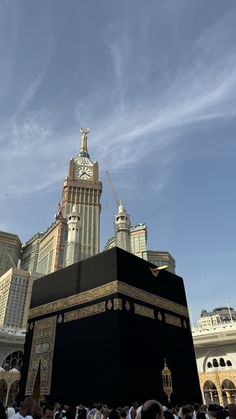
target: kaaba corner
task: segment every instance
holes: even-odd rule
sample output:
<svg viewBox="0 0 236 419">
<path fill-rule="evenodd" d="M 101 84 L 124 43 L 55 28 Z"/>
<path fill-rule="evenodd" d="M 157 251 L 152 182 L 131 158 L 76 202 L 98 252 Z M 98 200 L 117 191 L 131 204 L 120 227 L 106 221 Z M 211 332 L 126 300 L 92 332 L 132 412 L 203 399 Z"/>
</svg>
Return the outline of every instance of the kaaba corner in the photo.
<svg viewBox="0 0 236 419">
<path fill-rule="evenodd" d="M 124 405 L 135 400 L 142 402 L 153 397 L 165 404 L 171 400 L 180 404 L 200 402 L 201 396 L 185 292 L 182 278 L 167 271 L 157 271 L 154 265 L 119 248 L 115 247 L 109 250 L 34 281 L 25 347 L 20 394 L 32 396 L 36 399 L 45 398 L 66 403 L 77 403 L 81 401 L 85 403 L 102 402 Z M 187 381 L 192 384 L 186 386 Z"/>
</svg>

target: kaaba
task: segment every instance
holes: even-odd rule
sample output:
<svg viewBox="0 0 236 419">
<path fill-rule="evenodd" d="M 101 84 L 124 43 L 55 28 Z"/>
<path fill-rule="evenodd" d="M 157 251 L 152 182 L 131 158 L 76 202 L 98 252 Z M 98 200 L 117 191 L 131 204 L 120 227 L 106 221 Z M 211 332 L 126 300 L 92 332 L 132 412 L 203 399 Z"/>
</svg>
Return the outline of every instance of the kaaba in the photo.
<svg viewBox="0 0 236 419">
<path fill-rule="evenodd" d="M 148 399 L 156 399 L 166 405 L 168 400 L 177 402 L 181 405 L 187 403 L 202 402 L 184 287 L 182 278 L 165 270 L 158 271 L 154 265 L 119 248 L 115 247 L 109 250 L 36 280 L 33 286 L 25 346 L 20 393 L 21 397 L 29 395 L 36 399 L 44 398 L 69 404 L 101 402 L 105 402 L 109 405 L 128 405 L 135 400 L 142 402 Z"/>
</svg>

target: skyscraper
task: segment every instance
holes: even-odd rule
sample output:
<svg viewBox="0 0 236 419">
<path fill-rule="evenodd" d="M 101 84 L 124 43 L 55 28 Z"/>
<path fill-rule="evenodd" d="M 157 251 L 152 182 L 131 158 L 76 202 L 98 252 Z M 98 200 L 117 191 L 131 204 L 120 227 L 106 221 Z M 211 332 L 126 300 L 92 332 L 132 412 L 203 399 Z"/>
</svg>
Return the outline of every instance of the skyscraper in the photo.
<svg viewBox="0 0 236 419">
<path fill-rule="evenodd" d="M 38 278 L 42 275 L 35 273 L 31 273 L 18 268 L 11 268 L 4 274 L 0 278 L 0 326 L 5 327 L 17 329 L 26 329 L 29 308 L 33 283 L 34 279 Z"/>
<path fill-rule="evenodd" d="M 72 209 L 73 205 L 77 204 L 81 219 L 81 224 L 79 234 L 79 261 L 96 254 L 99 253 L 100 245 L 100 217 L 101 207 L 100 200 L 102 189 L 102 184 L 99 179 L 99 170 L 98 163 L 91 160 L 88 152 L 87 143 L 87 136 L 89 132 L 89 129 L 81 128 L 81 146 L 80 151 L 77 157 L 71 159 L 70 163 L 68 176 L 65 178 L 64 182 L 61 205 L 62 216 L 65 218 Z"/>
<path fill-rule="evenodd" d="M 42 233 L 37 233 L 23 246 L 22 265 L 23 269 L 35 271 L 45 274 L 45 275 L 63 268 L 66 264 L 66 248 L 68 251 L 68 233 L 67 220 L 68 214 L 72 212 L 73 206 L 76 205 L 79 218 L 80 218 L 80 226 L 76 238 L 76 261 L 81 260 L 99 253 L 100 243 L 100 217 L 101 207 L 100 200 L 102 189 L 102 184 L 99 180 L 99 170 L 98 163 L 91 160 L 88 152 L 87 141 L 87 137 L 89 130 L 81 128 L 81 146 L 79 154 L 70 161 L 68 177 L 65 177 L 62 194 L 62 199 L 55 220 L 47 230 Z"/>
<path fill-rule="evenodd" d="M 21 263 L 22 269 L 29 271 L 37 271 L 37 268 L 38 260 L 40 243 L 43 236 L 43 233 L 37 233 L 29 239 L 22 247 L 22 256 Z"/>
<path fill-rule="evenodd" d="M 65 247 L 67 236 L 67 225 L 66 221 L 62 218 L 58 218 L 45 232 L 40 242 L 37 267 L 37 272 L 47 274 L 58 270 L 64 267 L 64 257 Z"/>
<path fill-rule="evenodd" d="M 137 256 L 147 260 L 147 236 L 148 238 L 147 229 L 147 225 L 143 223 L 140 223 L 130 228 L 132 229 L 130 230 L 131 240 L 131 252 Z"/>
<path fill-rule="evenodd" d="M 20 258 L 21 242 L 18 236 L 14 234 L 9 233 L 0 231 L 0 276 L 6 272 L 6 271 L 15 266 L 17 266 L 18 259 Z"/>
<path fill-rule="evenodd" d="M 29 271 L 35 271 L 45 275 L 63 268 L 64 264 L 64 256 L 67 237 L 67 221 L 58 213 L 54 222 L 44 232 L 35 234 L 23 247 L 22 260 L 22 268 Z"/>
<path fill-rule="evenodd" d="M 165 265 L 169 268 L 166 269 L 170 272 L 175 273 L 175 269 L 176 265 L 175 260 L 171 254 L 167 251 L 147 250 L 147 256 L 146 260 L 159 267 Z"/>
</svg>

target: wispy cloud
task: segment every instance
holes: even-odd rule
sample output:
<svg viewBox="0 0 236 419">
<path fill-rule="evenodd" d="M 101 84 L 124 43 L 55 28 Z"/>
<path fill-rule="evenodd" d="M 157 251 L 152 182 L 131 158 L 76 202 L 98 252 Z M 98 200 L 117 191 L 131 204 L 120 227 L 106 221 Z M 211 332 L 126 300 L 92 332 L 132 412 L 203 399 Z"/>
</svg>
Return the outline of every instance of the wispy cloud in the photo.
<svg viewBox="0 0 236 419">
<path fill-rule="evenodd" d="M 131 43 L 127 29 L 121 32 L 117 26 L 118 25 L 109 25 L 108 33 L 109 39 L 105 40 L 106 44 L 107 53 L 110 55 L 112 66 L 114 73 L 114 85 L 113 90 L 116 96 L 117 110 L 120 112 L 124 111 L 126 96 L 127 79 L 126 75 L 128 70 L 127 65 L 129 63 L 131 55 Z M 117 29 L 119 34 L 117 37 Z"/>
<path fill-rule="evenodd" d="M 236 97 L 236 58 L 233 44 L 229 43 L 222 54 L 222 50 L 217 53 L 217 40 L 224 34 L 224 39 L 228 39 L 224 32 L 230 31 L 227 26 L 227 20 L 232 18 L 227 15 L 220 22 L 205 30 L 193 43 L 189 60 L 184 60 L 182 65 L 172 72 L 172 77 L 165 89 L 160 89 L 160 82 L 156 87 L 156 77 L 147 79 L 145 89 L 138 91 L 138 84 L 135 96 L 129 96 L 129 86 L 138 72 L 131 73 L 133 63 L 141 65 L 142 59 L 147 65 L 146 57 L 149 52 L 142 51 L 141 57 L 136 58 L 137 48 L 131 42 L 134 38 L 129 25 L 125 23 L 121 28 L 120 23 L 109 25 L 107 32 L 109 36 L 105 41 L 104 47 L 110 57 L 113 75 L 112 84 L 101 91 L 101 99 L 104 104 L 104 95 L 107 94 L 107 102 L 114 103 L 113 109 L 105 109 L 98 117 L 94 102 L 98 107 L 99 99 L 99 90 L 78 101 L 76 108 L 76 116 L 73 129 L 68 127 L 62 132 L 57 132 L 54 122 L 59 116 L 55 112 L 48 117 L 46 111 L 36 113 L 27 109 L 40 87 L 47 70 L 47 64 L 50 59 L 50 54 L 43 69 L 26 88 L 18 103 L 16 113 L 8 125 L 10 141 L 3 157 L 7 159 L 7 153 L 11 146 L 13 156 L 22 158 L 18 166 L 20 172 L 29 173 L 37 165 L 46 170 L 34 174 L 41 188 L 47 187 L 61 177 L 62 169 L 65 165 L 65 155 L 71 146 L 71 154 L 79 148 L 79 125 L 91 124 L 91 147 L 101 166 L 107 168 L 108 161 L 114 172 L 138 163 L 146 156 L 162 152 L 162 158 L 158 161 L 162 174 L 162 180 L 159 184 L 160 193 L 168 180 L 175 153 L 175 149 L 185 129 L 200 123 L 234 117 L 236 113 L 235 101 Z M 141 43 L 146 41 L 148 37 L 147 17 L 145 23 L 145 30 L 141 31 Z M 36 186 L 29 181 L 22 190 L 28 191 Z M 55 168 L 51 162 L 54 157 L 58 162 Z M 30 158 L 35 164 L 27 164 Z M 8 163 L 2 162 L 5 169 Z M 8 182 L 7 175 L 3 182 Z M 2 132 L 3 139 L 6 126 Z"/>
<path fill-rule="evenodd" d="M 137 107 L 127 108 L 123 115 L 106 115 L 106 121 L 101 121 L 100 128 L 96 133 L 96 140 L 97 144 L 103 144 L 104 151 L 110 154 L 114 154 L 113 167 L 119 170 L 123 165 L 130 164 L 130 160 L 137 161 L 143 156 L 158 150 L 168 147 L 171 142 L 176 140 L 176 128 L 180 132 L 190 125 L 215 119 L 233 118 L 236 114 L 235 100 L 236 96 L 236 61 L 234 62 L 230 59 L 226 64 L 224 69 L 219 72 L 214 68 L 208 70 L 207 76 L 200 77 L 198 72 L 187 78 L 187 74 L 181 80 L 177 80 L 175 85 L 170 88 L 162 102 L 160 101 L 156 103 L 153 99 Z M 116 158 L 118 149 L 120 148 L 119 159 Z M 102 126 L 108 127 L 103 130 Z"/>
<path fill-rule="evenodd" d="M 46 74 L 46 65 L 42 72 L 38 75 L 34 81 L 30 83 L 25 86 L 25 90 L 22 96 L 20 97 L 16 112 L 14 116 L 13 115 L 13 119 L 16 119 L 23 112 L 33 99 L 40 86 L 45 74 Z"/>
<path fill-rule="evenodd" d="M 181 132 L 188 126 L 201 122 L 203 123 L 211 120 L 231 118 L 236 115 L 235 101 L 236 97 L 236 57 L 233 44 L 228 46 L 222 56 L 222 51 L 217 52 L 217 38 L 222 36 L 219 27 L 226 32 L 228 15 L 223 17 L 224 25 L 220 23 L 205 31 L 195 42 L 193 47 L 198 53 L 194 60 L 178 69 L 169 86 L 165 91 L 157 92 L 152 80 L 150 80 L 149 95 L 145 98 L 138 96 L 136 103 L 131 102 L 128 97 L 123 95 L 124 100 L 122 112 L 117 115 L 113 113 L 107 114 L 97 127 L 96 140 L 98 144 L 102 144 L 106 153 L 113 154 L 112 164 L 118 171 L 124 165 L 137 161 L 143 156 L 167 147 L 176 139 L 176 131 Z M 129 34 L 124 32 L 122 27 L 122 36 L 116 41 L 109 40 L 111 56 L 114 69 L 114 75 L 117 80 L 124 80 L 124 85 L 128 84 L 128 78 L 133 76 L 128 75 L 124 69 L 128 67 L 126 60 L 132 60 L 134 56 L 125 54 L 123 46 L 127 43 L 123 40 L 129 38 Z M 216 40 L 214 49 L 212 51 L 212 39 Z M 200 54 L 199 45 L 201 46 L 204 53 Z M 120 147 L 119 158 L 117 160 L 117 152 Z M 214 59 L 211 63 L 212 55 Z"/>
<path fill-rule="evenodd" d="M 8 226 L 4 223 L 0 223 L 0 231 L 8 231 Z"/>
</svg>

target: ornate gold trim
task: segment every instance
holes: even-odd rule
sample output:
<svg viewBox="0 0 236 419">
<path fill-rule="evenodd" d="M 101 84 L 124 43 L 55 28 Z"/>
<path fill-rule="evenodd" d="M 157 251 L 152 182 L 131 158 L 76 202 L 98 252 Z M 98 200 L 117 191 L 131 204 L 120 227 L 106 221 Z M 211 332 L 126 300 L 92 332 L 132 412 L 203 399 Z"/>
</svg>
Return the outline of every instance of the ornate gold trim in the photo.
<svg viewBox="0 0 236 419">
<path fill-rule="evenodd" d="M 65 323 L 71 321 L 77 320 L 83 318 L 95 315 L 102 313 L 106 311 L 106 303 L 105 301 L 100 303 L 88 306 L 75 310 L 67 312 L 64 315 L 64 321 Z"/>
<path fill-rule="evenodd" d="M 140 315 L 150 318 L 155 319 L 154 312 L 154 310 L 148 307 L 141 305 L 135 303 L 134 306 L 134 313 Z"/>
<path fill-rule="evenodd" d="M 131 306 L 128 300 L 127 300 L 125 304 L 125 308 L 128 312 L 129 310 L 130 312 Z"/>
<path fill-rule="evenodd" d="M 114 310 L 122 310 L 122 299 L 120 298 L 115 298 L 114 301 Z"/>
<path fill-rule="evenodd" d="M 112 282 L 93 289 L 68 297 L 58 300 L 30 309 L 29 314 L 29 318 L 37 317 L 43 315 L 58 311 L 78 305 L 96 300 L 97 299 L 105 297 L 115 293 L 119 290 L 117 289 L 118 285 L 118 281 L 114 281 Z"/>
<path fill-rule="evenodd" d="M 29 368 L 27 377 L 26 390 L 26 395 L 32 395 L 38 370 L 40 369 L 40 395 L 49 395 L 51 387 L 51 379 L 53 359 L 54 348 L 56 329 L 57 320 L 57 316 L 53 316 L 47 318 L 36 321 L 35 324 L 32 344 L 30 357 Z"/>
<path fill-rule="evenodd" d="M 158 312 L 158 313 L 157 317 L 159 321 L 162 321 L 163 317 L 161 313 L 162 312 Z"/>
<path fill-rule="evenodd" d="M 107 305 L 107 309 L 110 310 L 112 309 L 113 305 L 111 300 L 108 300 Z"/>
<path fill-rule="evenodd" d="M 178 327 L 182 327 L 181 323 L 181 319 L 178 317 L 165 313 L 165 322 L 168 324 L 173 325 Z"/>
<path fill-rule="evenodd" d="M 188 311 L 187 307 L 166 299 L 162 297 L 158 296 L 155 295 L 143 290 L 137 288 L 122 282 L 118 282 L 118 291 L 122 294 L 137 300 L 142 301 L 151 305 L 165 309 L 184 316 L 188 318 Z"/>
<path fill-rule="evenodd" d="M 183 316 L 188 317 L 188 311 L 187 307 L 174 302 L 159 296 L 157 296 L 148 292 L 119 281 L 114 281 L 93 289 L 68 297 L 55 301 L 30 309 L 29 318 L 32 318 L 62 310 L 75 306 L 93 301 L 97 299 L 106 297 L 116 293 L 119 293 L 125 296 L 151 305 L 155 307 L 161 308 Z"/>
</svg>

